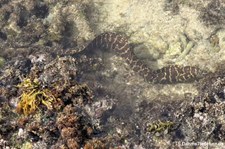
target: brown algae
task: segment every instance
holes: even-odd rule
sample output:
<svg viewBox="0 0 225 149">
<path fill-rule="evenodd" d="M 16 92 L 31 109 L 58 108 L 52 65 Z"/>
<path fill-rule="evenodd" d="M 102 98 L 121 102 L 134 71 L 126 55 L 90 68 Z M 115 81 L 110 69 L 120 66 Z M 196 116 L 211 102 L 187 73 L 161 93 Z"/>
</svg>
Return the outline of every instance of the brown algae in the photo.
<svg viewBox="0 0 225 149">
<path fill-rule="evenodd" d="M 25 115 L 28 115 L 35 112 L 41 105 L 43 105 L 49 110 L 53 110 L 54 108 L 54 103 L 59 102 L 61 102 L 61 100 L 53 95 L 49 89 L 40 89 L 40 84 L 37 79 L 32 80 L 28 78 L 29 79 L 26 79 L 17 86 L 18 88 L 22 90 L 22 94 L 21 94 L 19 103 L 18 103 L 16 111 Z"/>
</svg>

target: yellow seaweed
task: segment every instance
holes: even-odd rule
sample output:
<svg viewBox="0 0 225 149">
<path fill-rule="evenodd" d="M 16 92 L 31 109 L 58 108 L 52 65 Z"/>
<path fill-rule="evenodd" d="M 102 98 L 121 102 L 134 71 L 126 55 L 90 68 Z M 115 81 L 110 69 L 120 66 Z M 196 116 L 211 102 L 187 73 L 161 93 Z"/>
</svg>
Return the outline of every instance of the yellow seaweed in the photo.
<svg viewBox="0 0 225 149">
<path fill-rule="evenodd" d="M 44 105 L 49 110 L 53 110 L 54 105 L 53 104 L 57 102 L 61 102 L 61 100 L 53 95 L 49 89 L 42 89 L 40 88 L 40 84 L 37 79 L 34 79 L 33 81 L 30 79 L 26 79 L 18 85 L 16 86 L 19 87 L 22 91 L 22 95 L 18 98 L 20 98 L 20 100 L 17 106 L 17 109 L 16 109 L 18 113 L 23 113 L 21 114 L 28 115 L 34 113 L 39 107 L 40 105 Z"/>
</svg>

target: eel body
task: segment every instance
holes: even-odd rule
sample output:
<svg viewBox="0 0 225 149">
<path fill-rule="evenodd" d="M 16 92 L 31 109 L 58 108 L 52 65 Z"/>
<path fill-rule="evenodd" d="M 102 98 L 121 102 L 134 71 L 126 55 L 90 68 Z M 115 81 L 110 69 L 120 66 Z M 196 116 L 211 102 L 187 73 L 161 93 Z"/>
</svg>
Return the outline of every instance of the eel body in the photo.
<svg viewBox="0 0 225 149">
<path fill-rule="evenodd" d="M 150 68 L 139 59 L 136 57 L 132 50 L 126 37 L 120 34 L 107 32 L 108 33 L 103 33 L 99 35 L 93 40 L 92 40 L 84 50 L 85 51 L 93 50 L 97 49 L 104 50 L 115 53 L 116 55 L 120 56 L 126 60 L 126 61 L 134 71 L 139 73 L 142 77 L 143 76 L 146 81 L 154 83 L 167 84 L 178 83 L 191 82 L 196 80 L 201 76 L 201 72 L 202 72 L 199 68 L 192 66 L 186 66 L 182 67 L 177 65 L 171 65 L 157 70 L 153 70 Z"/>
</svg>

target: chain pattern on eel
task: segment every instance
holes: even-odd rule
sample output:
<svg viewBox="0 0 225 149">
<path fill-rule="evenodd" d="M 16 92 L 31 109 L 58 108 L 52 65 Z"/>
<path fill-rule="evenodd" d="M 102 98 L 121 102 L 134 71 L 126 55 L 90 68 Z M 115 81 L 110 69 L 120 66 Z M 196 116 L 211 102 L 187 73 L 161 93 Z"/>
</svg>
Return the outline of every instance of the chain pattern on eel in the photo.
<svg viewBox="0 0 225 149">
<path fill-rule="evenodd" d="M 113 52 L 119 56 L 120 56 L 126 60 L 126 61 L 134 71 L 139 73 L 142 77 L 143 76 L 146 81 L 154 83 L 166 84 L 177 83 L 187 82 L 191 82 L 198 79 L 201 75 L 201 70 L 198 68 L 191 66 L 179 67 L 181 66 L 175 65 L 171 65 L 157 70 L 153 70 L 150 68 L 139 59 L 135 56 L 130 46 L 126 37 L 120 34 L 106 32 L 108 33 L 103 33 L 97 36 L 84 50 L 84 51 L 98 49 L 102 50 L 106 50 L 110 52 Z"/>
</svg>

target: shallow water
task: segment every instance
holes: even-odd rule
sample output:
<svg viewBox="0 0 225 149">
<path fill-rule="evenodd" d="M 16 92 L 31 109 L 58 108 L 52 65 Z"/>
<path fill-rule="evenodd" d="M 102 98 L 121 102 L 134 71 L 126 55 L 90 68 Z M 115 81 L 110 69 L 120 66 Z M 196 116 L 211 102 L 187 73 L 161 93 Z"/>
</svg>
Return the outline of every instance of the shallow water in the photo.
<svg viewBox="0 0 225 149">
<path fill-rule="evenodd" d="M 224 139 L 223 130 L 224 122 L 224 84 L 223 62 L 225 58 L 225 32 L 224 28 L 225 20 L 225 3 L 221 0 L 206 0 L 202 1 L 182 0 L 117 0 L 51 1 L 47 0 L 39 1 L 35 0 L 29 3 L 24 0 L 2 0 L 0 4 L 0 109 L 0 148 L 54 148 L 65 146 L 65 148 L 88 148 L 92 147 L 103 148 L 171 148 L 175 147 L 182 148 L 182 142 L 200 144 L 191 146 L 201 146 L 203 142 L 207 142 L 214 147 L 219 147 L 210 142 L 220 142 Z M 146 80 L 145 74 L 140 73 L 142 67 L 154 72 L 159 69 L 174 65 L 183 66 L 192 66 L 207 72 L 202 78 L 183 83 L 182 81 L 168 84 L 153 83 Z M 89 51 L 85 48 L 96 36 L 108 32 L 124 35 L 120 42 L 108 36 L 99 39 Z M 131 54 L 121 52 L 125 47 L 122 41 L 128 42 L 134 60 L 131 62 Z M 179 69 L 165 69 L 163 73 L 172 74 L 179 74 Z M 138 63 L 139 69 L 133 66 Z M 119 45 L 117 51 L 115 44 Z M 31 110 L 34 105 L 35 110 Z"/>
</svg>

